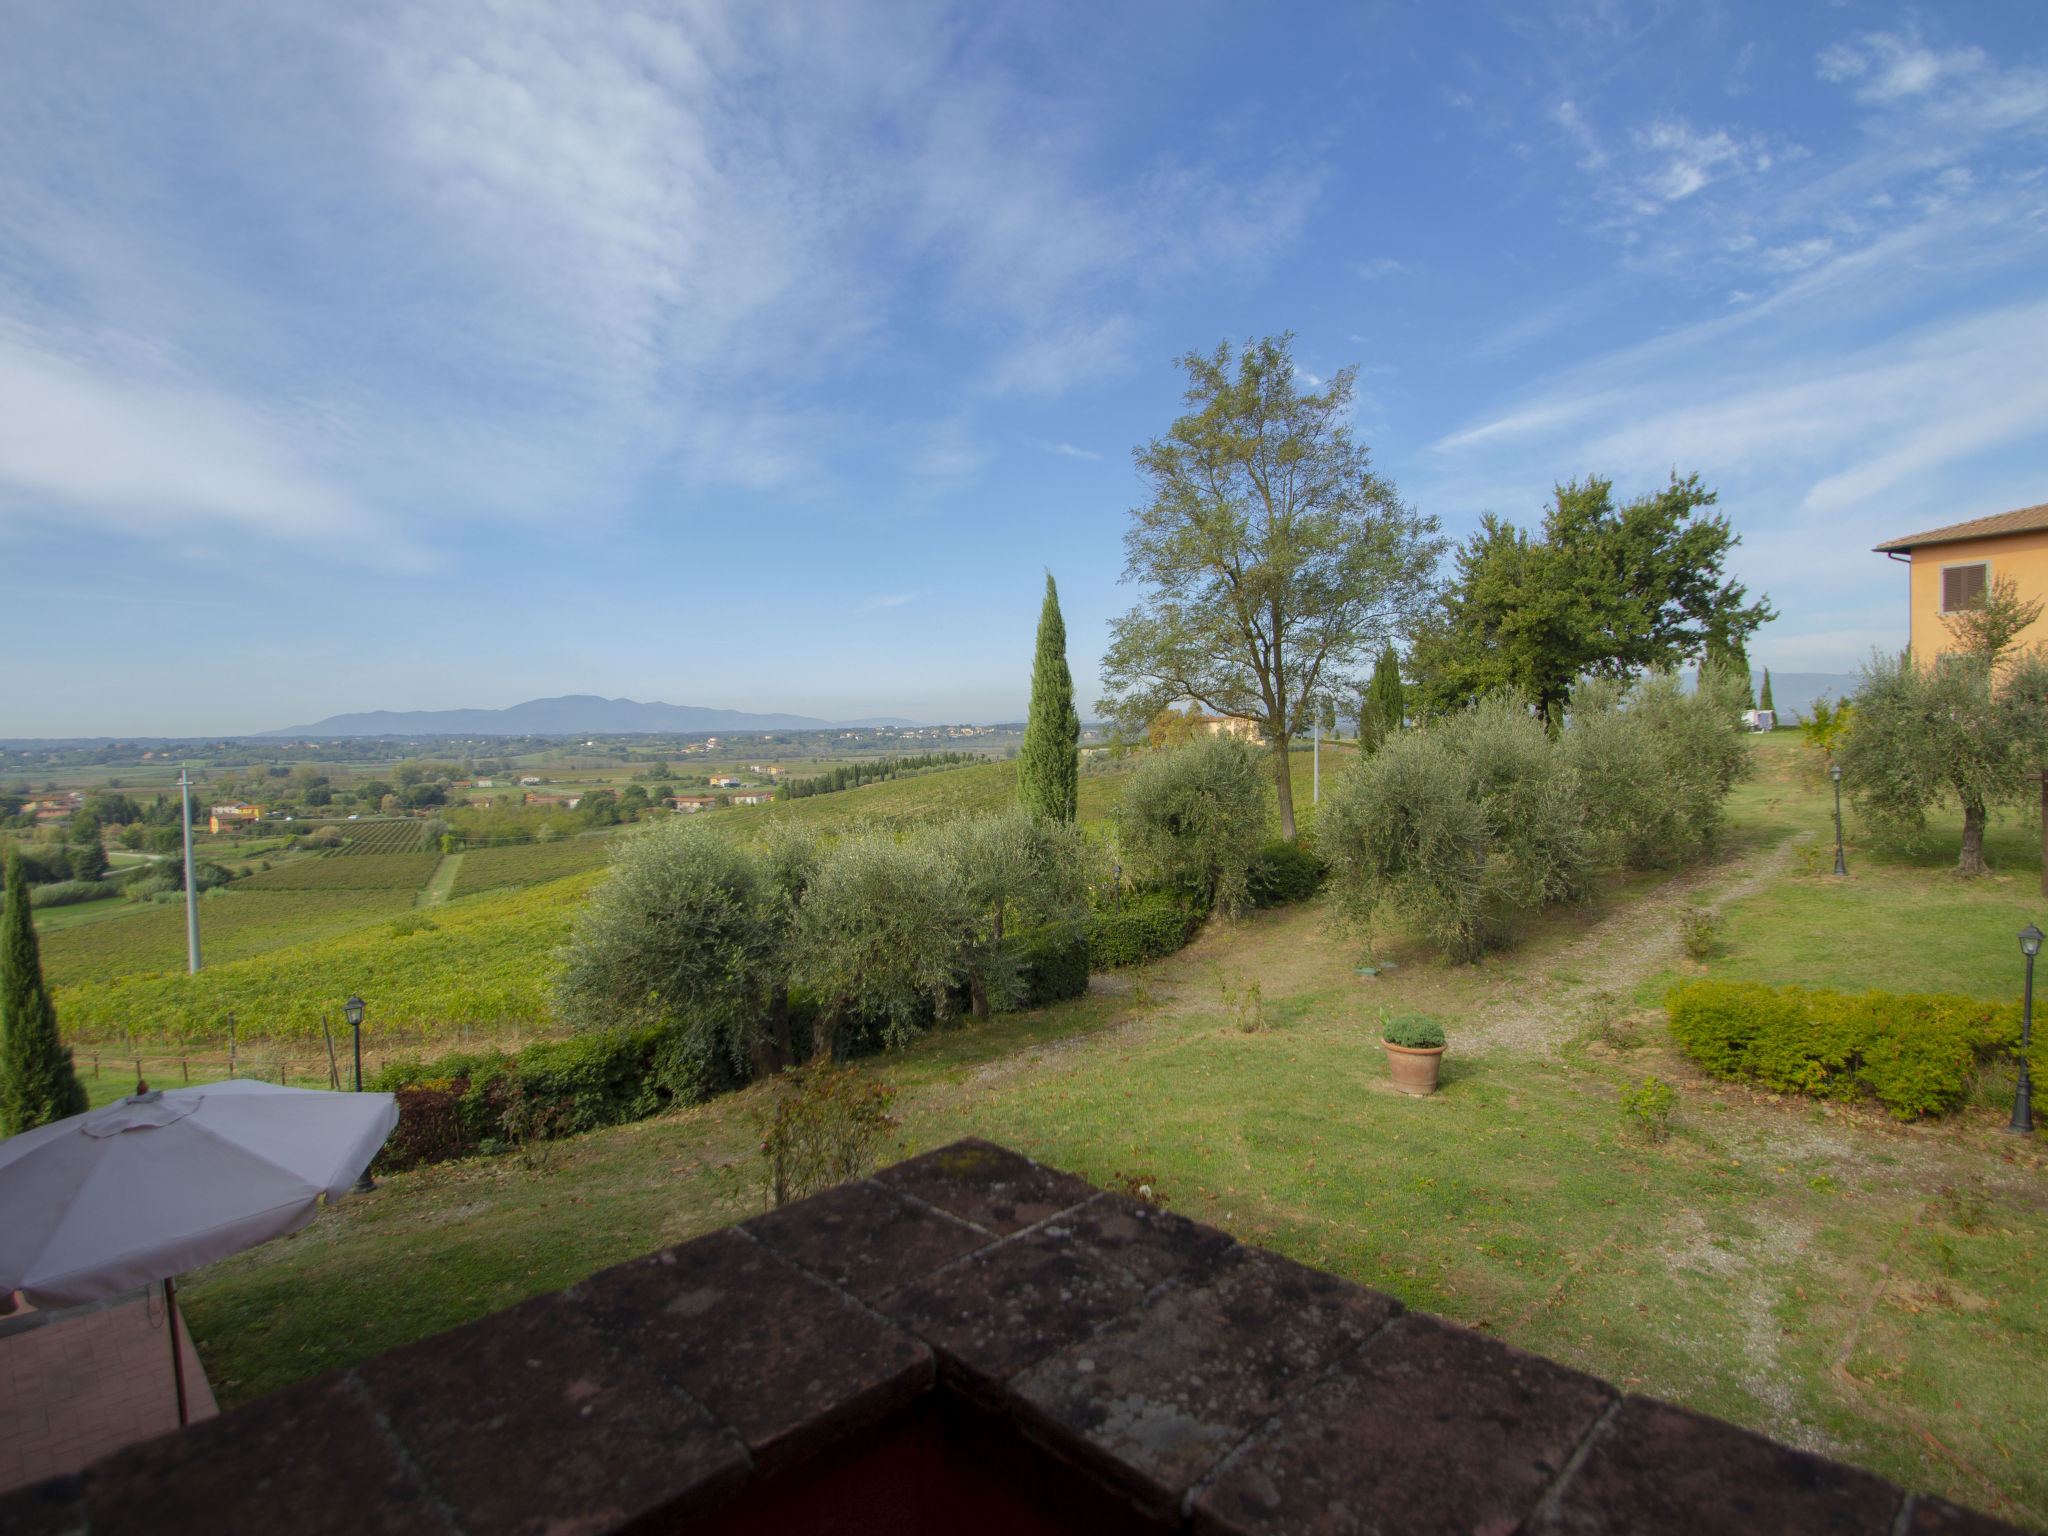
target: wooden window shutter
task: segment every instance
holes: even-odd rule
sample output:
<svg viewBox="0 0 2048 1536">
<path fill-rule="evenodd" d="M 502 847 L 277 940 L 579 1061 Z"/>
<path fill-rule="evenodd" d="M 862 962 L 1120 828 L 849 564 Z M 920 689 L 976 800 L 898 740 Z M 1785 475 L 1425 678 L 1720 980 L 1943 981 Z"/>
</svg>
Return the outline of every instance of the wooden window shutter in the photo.
<svg viewBox="0 0 2048 1536">
<path fill-rule="evenodd" d="M 1950 566 L 1942 571 L 1943 583 L 1942 607 L 1944 612 L 1957 612 L 1973 607 L 1986 596 L 1988 568 L 1985 564 Z"/>
</svg>

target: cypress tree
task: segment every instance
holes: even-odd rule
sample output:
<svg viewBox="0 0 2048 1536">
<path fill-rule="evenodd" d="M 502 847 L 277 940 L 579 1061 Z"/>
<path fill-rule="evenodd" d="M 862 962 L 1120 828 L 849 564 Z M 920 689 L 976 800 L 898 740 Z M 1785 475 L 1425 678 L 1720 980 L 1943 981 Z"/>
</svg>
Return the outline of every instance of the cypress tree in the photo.
<svg viewBox="0 0 2048 1536">
<path fill-rule="evenodd" d="M 1020 755 L 1018 800 L 1034 816 L 1073 823 L 1078 813 L 1078 744 L 1080 724 L 1073 700 L 1073 683 L 1066 655 L 1066 637 L 1054 580 L 1048 571 L 1034 663 L 1030 707 Z"/>
<path fill-rule="evenodd" d="M 1400 730 L 1405 718 L 1405 689 L 1400 672 L 1400 657 L 1390 641 L 1382 650 L 1367 690 L 1360 720 L 1360 745 L 1363 750 L 1372 751 L 1389 736 Z"/>
<path fill-rule="evenodd" d="M 6 907 L 0 918 L 0 1129 L 10 1135 L 87 1110 L 87 1095 L 72 1066 L 72 1051 L 60 1043 L 55 1011 L 42 975 L 26 874 L 19 853 L 10 849 L 6 869 Z"/>
<path fill-rule="evenodd" d="M 1774 707 L 1769 669 L 1765 667 L 1763 675 L 1763 679 L 1758 708 L 1762 710 L 1769 710 L 1774 712 Z"/>
</svg>

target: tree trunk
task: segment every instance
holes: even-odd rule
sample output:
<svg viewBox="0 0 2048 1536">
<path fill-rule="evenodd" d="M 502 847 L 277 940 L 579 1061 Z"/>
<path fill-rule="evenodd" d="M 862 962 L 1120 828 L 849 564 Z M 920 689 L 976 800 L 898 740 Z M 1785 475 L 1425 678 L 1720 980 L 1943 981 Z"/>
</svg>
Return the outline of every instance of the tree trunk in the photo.
<svg viewBox="0 0 2048 1536">
<path fill-rule="evenodd" d="M 976 970 L 969 973 L 969 985 L 972 1016 L 979 1021 L 985 1021 L 990 1018 L 991 1012 L 986 982 L 980 972 Z"/>
<path fill-rule="evenodd" d="M 777 1058 L 777 1071 L 783 1070 L 795 1064 L 795 1054 L 789 1019 L 788 990 L 787 986 L 776 986 L 771 993 L 769 1022 Z"/>
<path fill-rule="evenodd" d="M 1987 820 L 1986 807 L 1981 799 L 1964 800 L 1965 817 L 1962 842 L 1956 873 L 1965 878 L 1986 874 L 1990 868 L 1983 857 L 1983 841 Z"/>
<path fill-rule="evenodd" d="M 1292 796 L 1289 742 L 1283 725 L 1274 739 L 1274 774 L 1281 827 L 1281 836 L 1284 841 L 1292 842 L 1296 836 L 1296 826 Z"/>
<path fill-rule="evenodd" d="M 751 1074 L 754 1081 L 773 1075 L 781 1069 L 774 1043 L 766 1034 L 755 1034 L 750 1043 Z"/>
<path fill-rule="evenodd" d="M 832 1060 L 836 1043 L 836 1033 L 843 1004 L 843 1000 L 835 999 L 819 1015 L 813 1031 L 813 1063 L 828 1063 Z"/>
</svg>

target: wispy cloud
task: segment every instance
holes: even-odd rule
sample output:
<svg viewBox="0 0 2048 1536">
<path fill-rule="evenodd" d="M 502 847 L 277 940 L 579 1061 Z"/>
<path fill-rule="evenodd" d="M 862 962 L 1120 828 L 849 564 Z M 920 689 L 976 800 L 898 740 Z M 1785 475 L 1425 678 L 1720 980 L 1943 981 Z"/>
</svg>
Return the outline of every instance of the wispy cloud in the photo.
<svg viewBox="0 0 2048 1536">
<path fill-rule="evenodd" d="M 863 610 L 878 610 L 896 608 L 912 602 L 916 598 L 916 593 L 898 593 L 872 596 L 864 600 L 861 606 Z"/>
<path fill-rule="evenodd" d="M 1040 444 L 1042 451 L 1055 455 L 1090 461 L 1099 461 L 1104 457 L 1101 453 L 1064 442 Z"/>
</svg>

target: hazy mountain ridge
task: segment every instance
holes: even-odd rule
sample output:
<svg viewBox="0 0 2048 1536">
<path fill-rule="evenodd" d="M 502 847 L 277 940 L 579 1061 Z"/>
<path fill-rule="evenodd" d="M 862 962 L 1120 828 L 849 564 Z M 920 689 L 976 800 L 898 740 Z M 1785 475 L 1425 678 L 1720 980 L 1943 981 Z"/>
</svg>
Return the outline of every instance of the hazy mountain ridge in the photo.
<svg viewBox="0 0 2048 1536">
<path fill-rule="evenodd" d="M 852 727 L 911 727 L 919 722 L 892 718 L 834 721 L 788 714 L 750 712 L 585 695 L 531 700 L 501 709 L 384 710 L 336 715 L 315 723 L 259 733 L 258 737 L 325 737 L 456 736 L 463 735 L 546 736 L 578 734 L 688 734 L 719 731 L 761 732 Z"/>
</svg>

